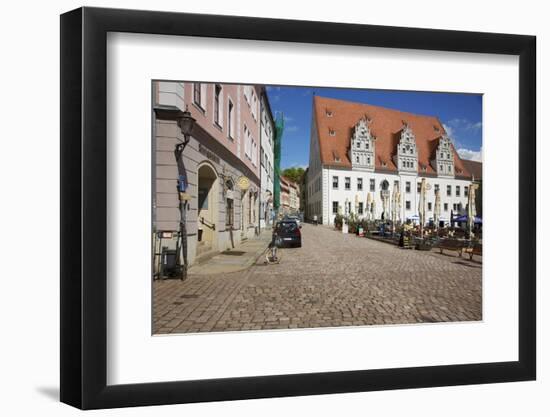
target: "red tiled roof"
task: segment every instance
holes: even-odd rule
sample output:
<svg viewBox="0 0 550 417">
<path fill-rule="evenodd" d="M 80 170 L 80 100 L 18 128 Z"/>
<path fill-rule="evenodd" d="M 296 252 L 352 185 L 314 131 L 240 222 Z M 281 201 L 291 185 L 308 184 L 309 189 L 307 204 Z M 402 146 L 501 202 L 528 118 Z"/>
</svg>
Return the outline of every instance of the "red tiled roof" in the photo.
<svg viewBox="0 0 550 417">
<path fill-rule="evenodd" d="M 482 180 L 482 163 L 477 161 L 467 160 L 462 160 L 462 161 L 467 170 L 471 173 L 475 180 Z"/>
<path fill-rule="evenodd" d="M 386 171 L 398 171 L 392 158 L 396 153 L 402 129 L 405 122 L 411 129 L 415 136 L 418 155 L 419 175 L 437 175 L 429 161 L 435 158 L 435 154 L 441 135 L 446 131 L 437 117 L 414 114 L 372 105 L 317 96 L 314 96 L 314 114 L 319 141 L 322 164 L 337 167 L 351 168 L 351 163 L 348 152 L 354 128 L 359 120 L 366 117 L 369 121 L 369 127 L 372 135 L 376 136 L 375 149 L 375 170 Z M 471 178 L 471 175 L 461 160 L 453 146 L 455 165 L 455 176 Z M 339 162 L 335 161 L 334 155 L 338 156 Z M 330 135 L 330 130 L 334 131 L 334 136 Z M 426 172 L 421 168 L 426 166 Z M 327 112 L 333 114 L 330 117 Z"/>
</svg>

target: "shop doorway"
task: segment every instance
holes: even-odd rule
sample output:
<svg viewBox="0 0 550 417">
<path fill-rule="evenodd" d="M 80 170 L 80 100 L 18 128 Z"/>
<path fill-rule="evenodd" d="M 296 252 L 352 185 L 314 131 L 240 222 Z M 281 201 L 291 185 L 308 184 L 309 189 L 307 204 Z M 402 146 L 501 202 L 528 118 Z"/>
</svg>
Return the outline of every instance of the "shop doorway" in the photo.
<svg viewBox="0 0 550 417">
<path fill-rule="evenodd" d="M 217 246 L 215 241 L 216 233 L 217 214 L 219 209 L 218 196 L 217 175 L 214 169 L 208 164 L 203 164 L 198 171 L 198 215 L 197 219 L 198 225 L 198 236 L 197 255 L 213 249 Z"/>
</svg>

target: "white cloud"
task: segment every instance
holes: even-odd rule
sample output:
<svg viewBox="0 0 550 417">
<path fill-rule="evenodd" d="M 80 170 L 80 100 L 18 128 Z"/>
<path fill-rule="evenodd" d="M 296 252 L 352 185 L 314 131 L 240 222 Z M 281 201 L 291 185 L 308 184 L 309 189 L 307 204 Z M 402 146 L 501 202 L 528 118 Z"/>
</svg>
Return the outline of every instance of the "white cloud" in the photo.
<svg viewBox="0 0 550 417">
<path fill-rule="evenodd" d="M 287 132 L 295 132 L 299 130 L 298 126 L 292 125 L 288 125 L 290 126 L 286 126 L 284 130 Z"/>
<path fill-rule="evenodd" d="M 482 162 L 482 148 L 478 151 L 474 151 L 469 149 L 463 148 L 459 148 L 461 149 L 457 149 L 457 152 L 462 159 L 471 160 L 475 161 Z"/>
<path fill-rule="evenodd" d="M 453 136 L 454 130 L 452 127 L 447 124 L 443 123 L 443 126 L 448 136 Z"/>
<path fill-rule="evenodd" d="M 447 131 L 447 127 L 449 127 L 453 130 L 479 130 L 482 126 L 482 122 L 471 122 L 470 120 L 466 119 L 455 118 L 448 121 L 444 126 Z M 447 132 L 449 135 L 451 133 Z"/>
</svg>

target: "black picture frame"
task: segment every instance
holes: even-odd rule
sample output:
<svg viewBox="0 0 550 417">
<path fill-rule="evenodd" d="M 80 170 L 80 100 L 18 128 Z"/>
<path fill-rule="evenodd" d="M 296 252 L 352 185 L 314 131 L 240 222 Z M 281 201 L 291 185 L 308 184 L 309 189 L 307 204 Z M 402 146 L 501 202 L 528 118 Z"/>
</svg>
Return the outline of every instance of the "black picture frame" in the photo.
<svg viewBox="0 0 550 417">
<path fill-rule="evenodd" d="M 386 369 L 247 377 L 109 386 L 106 382 L 107 368 L 107 178 L 106 99 L 107 95 L 106 50 L 108 32 L 120 32 L 276 41 L 500 54 L 519 56 L 519 219 L 536 219 L 536 38 L 532 36 L 288 20 L 95 8 L 85 7 L 63 14 L 61 18 L 61 351 L 61 401 L 82 409 L 89 409 L 276 397 L 533 380 L 536 376 L 536 236 L 534 225 L 519 228 L 519 361 Z"/>
</svg>

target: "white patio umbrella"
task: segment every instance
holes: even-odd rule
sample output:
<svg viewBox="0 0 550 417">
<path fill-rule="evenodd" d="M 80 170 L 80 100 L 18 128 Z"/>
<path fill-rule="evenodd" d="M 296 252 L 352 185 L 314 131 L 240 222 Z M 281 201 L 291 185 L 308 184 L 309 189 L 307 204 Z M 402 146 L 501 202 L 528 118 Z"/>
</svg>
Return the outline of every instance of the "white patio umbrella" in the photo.
<svg viewBox="0 0 550 417">
<path fill-rule="evenodd" d="M 401 197 L 401 193 L 398 189 L 397 194 L 397 221 L 401 221 L 401 214 L 402 202 Z"/>
<path fill-rule="evenodd" d="M 470 240 L 473 236 L 473 226 L 476 214 L 475 203 L 475 192 L 478 186 L 477 184 L 471 184 L 468 190 L 468 201 L 467 224 Z"/>
<path fill-rule="evenodd" d="M 440 193 L 438 189 L 435 193 L 434 215 L 434 223 L 437 230 L 438 228 L 439 222 L 440 220 L 441 208 L 441 204 Z"/>
<path fill-rule="evenodd" d="M 373 199 L 371 207 L 372 220 L 375 220 L 376 218 L 376 201 Z"/>
<path fill-rule="evenodd" d="M 366 214 L 367 220 L 370 220 L 371 218 L 371 210 L 372 200 L 372 196 L 370 192 L 368 192 L 367 196 L 365 212 Z"/>
<path fill-rule="evenodd" d="M 392 231 L 394 234 L 395 230 L 395 226 L 397 214 L 397 190 L 394 186 L 394 188 L 392 192 L 391 207 L 391 211 Z"/>
<path fill-rule="evenodd" d="M 419 203 L 419 210 L 420 230 L 420 234 L 422 238 L 423 236 L 423 232 L 425 220 L 426 206 L 425 208 L 426 202 L 426 179 L 422 177 L 421 184 Z"/>
</svg>

